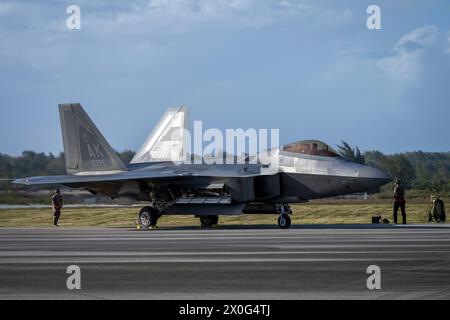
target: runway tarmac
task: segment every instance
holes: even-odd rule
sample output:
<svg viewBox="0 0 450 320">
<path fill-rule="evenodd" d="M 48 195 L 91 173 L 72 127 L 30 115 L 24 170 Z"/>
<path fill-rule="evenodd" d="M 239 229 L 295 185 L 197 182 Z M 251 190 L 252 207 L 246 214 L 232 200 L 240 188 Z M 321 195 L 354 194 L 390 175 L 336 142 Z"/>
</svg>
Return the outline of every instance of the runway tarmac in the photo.
<svg viewBox="0 0 450 320">
<path fill-rule="evenodd" d="M 161 229 L 149 231 L 121 228 L 28 228 L 0 229 L 0 299 L 292 299 L 450 299 L 450 226 L 444 225 L 408 226 L 336 225 L 298 226 L 287 230 L 263 227 L 224 227 L 207 230 L 188 228 Z M 369 275 L 365 272 L 369 265 L 378 265 L 381 269 L 381 290 L 369 290 L 365 284 Z M 66 268 L 74 264 L 81 268 L 81 290 L 68 290 Z"/>
</svg>

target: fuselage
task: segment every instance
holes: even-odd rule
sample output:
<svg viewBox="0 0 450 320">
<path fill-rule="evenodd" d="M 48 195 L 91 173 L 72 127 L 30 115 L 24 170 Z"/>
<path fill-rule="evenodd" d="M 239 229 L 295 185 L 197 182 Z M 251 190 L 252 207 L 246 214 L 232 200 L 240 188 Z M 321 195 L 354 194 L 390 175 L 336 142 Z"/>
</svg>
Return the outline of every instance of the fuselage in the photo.
<svg viewBox="0 0 450 320">
<path fill-rule="evenodd" d="M 281 203 L 298 203 L 314 199 L 374 190 L 392 180 L 389 175 L 378 169 L 348 161 L 339 156 L 314 155 L 283 151 L 275 153 L 278 162 L 276 171 L 266 171 L 261 164 L 176 164 L 171 162 L 145 163 L 137 165 L 129 165 L 128 170 L 141 172 L 150 171 L 181 173 L 179 177 L 153 182 L 147 186 L 133 182 L 125 183 L 115 191 L 114 197 L 129 197 L 148 202 L 158 192 L 163 193 L 168 190 L 177 197 L 214 194 L 219 197 L 228 196 L 232 203 L 262 202 Z M 155 193 L 149 193 L 148 189 L 154 189 Z"/>
</svg>

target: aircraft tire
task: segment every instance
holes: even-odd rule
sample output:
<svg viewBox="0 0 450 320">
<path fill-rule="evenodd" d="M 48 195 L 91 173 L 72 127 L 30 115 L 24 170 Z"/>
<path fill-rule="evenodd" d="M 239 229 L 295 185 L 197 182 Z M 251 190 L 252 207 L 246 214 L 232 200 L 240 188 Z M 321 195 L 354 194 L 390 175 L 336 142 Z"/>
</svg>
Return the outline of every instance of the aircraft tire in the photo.
<svg viewBox="0 0 450 320">
<path fill-rule="evenodd" d="M 288 229 L 291 225 L 291 219 L 288 214 L 283 214 L 279 216 L 278 220 L 278 224 L 280 228 L 284 229 Z"/>
<path fill-rule="evenodd" d="M 219 216 L 217 215 L 209 215 L 207 216 L 200 216 L 200 220 L 202 227 L 211 227 L 218 224 L 219 218 Z"/>
<path fill-rule="evenodd" d="M 152 207 L 145 207 L 140 211 L 137 221 L 138 219 L 138 225 L 143 229 L 149 229 L 147 228 L 152 227 L 156 226 L 158 218 L 160 217 L 158 210 Z"/>
</svg>

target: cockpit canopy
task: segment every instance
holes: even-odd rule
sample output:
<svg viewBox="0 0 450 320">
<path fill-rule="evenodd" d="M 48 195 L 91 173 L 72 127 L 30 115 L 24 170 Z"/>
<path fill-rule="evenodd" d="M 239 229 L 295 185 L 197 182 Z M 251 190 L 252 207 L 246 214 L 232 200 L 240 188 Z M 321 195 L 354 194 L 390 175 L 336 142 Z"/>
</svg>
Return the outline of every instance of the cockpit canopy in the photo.
<svg viewBox="0 0 450 320">
<path fill-rule="evenodd" d="M 335 150 L 325 143 L 321 141 L 315 140 L 305 140 L 303 141 L 296 142 L 286 145 L 284 145 L 282 150 L 286 152 L 296 153 L 310 155 L 328 157 L 339 157 L 339 154 Z"/>
</svg>

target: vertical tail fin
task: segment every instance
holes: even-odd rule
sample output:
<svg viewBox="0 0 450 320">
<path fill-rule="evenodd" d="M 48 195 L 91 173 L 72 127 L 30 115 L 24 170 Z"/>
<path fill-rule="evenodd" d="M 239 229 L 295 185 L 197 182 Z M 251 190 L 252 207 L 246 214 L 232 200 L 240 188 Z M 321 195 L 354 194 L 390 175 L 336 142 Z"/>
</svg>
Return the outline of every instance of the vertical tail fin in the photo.
<svg viewBox="0 0 450 320">
<path fill-rule="evenodd" d="M 72 174 L 82 173 L 86 172 L 91 173 L 102 173 L 114 171 L 126 171 L 125 167 L 117 155 L 84 110 L 80 104 L 60 104 L 59 108 L 67 173 Z"/>
<path fill-rule="evenodd" d="M 184 160 L 183 159 L 185 144 L 185 131 L 188 119 L 188 110 L 184 106 L 177 108 L 169 108 L 163 115 L 144 143 L 138 151 L 130 163 L 139 163 L 163 161 L 171 161 L 175 162 Z"/>
</svg>

